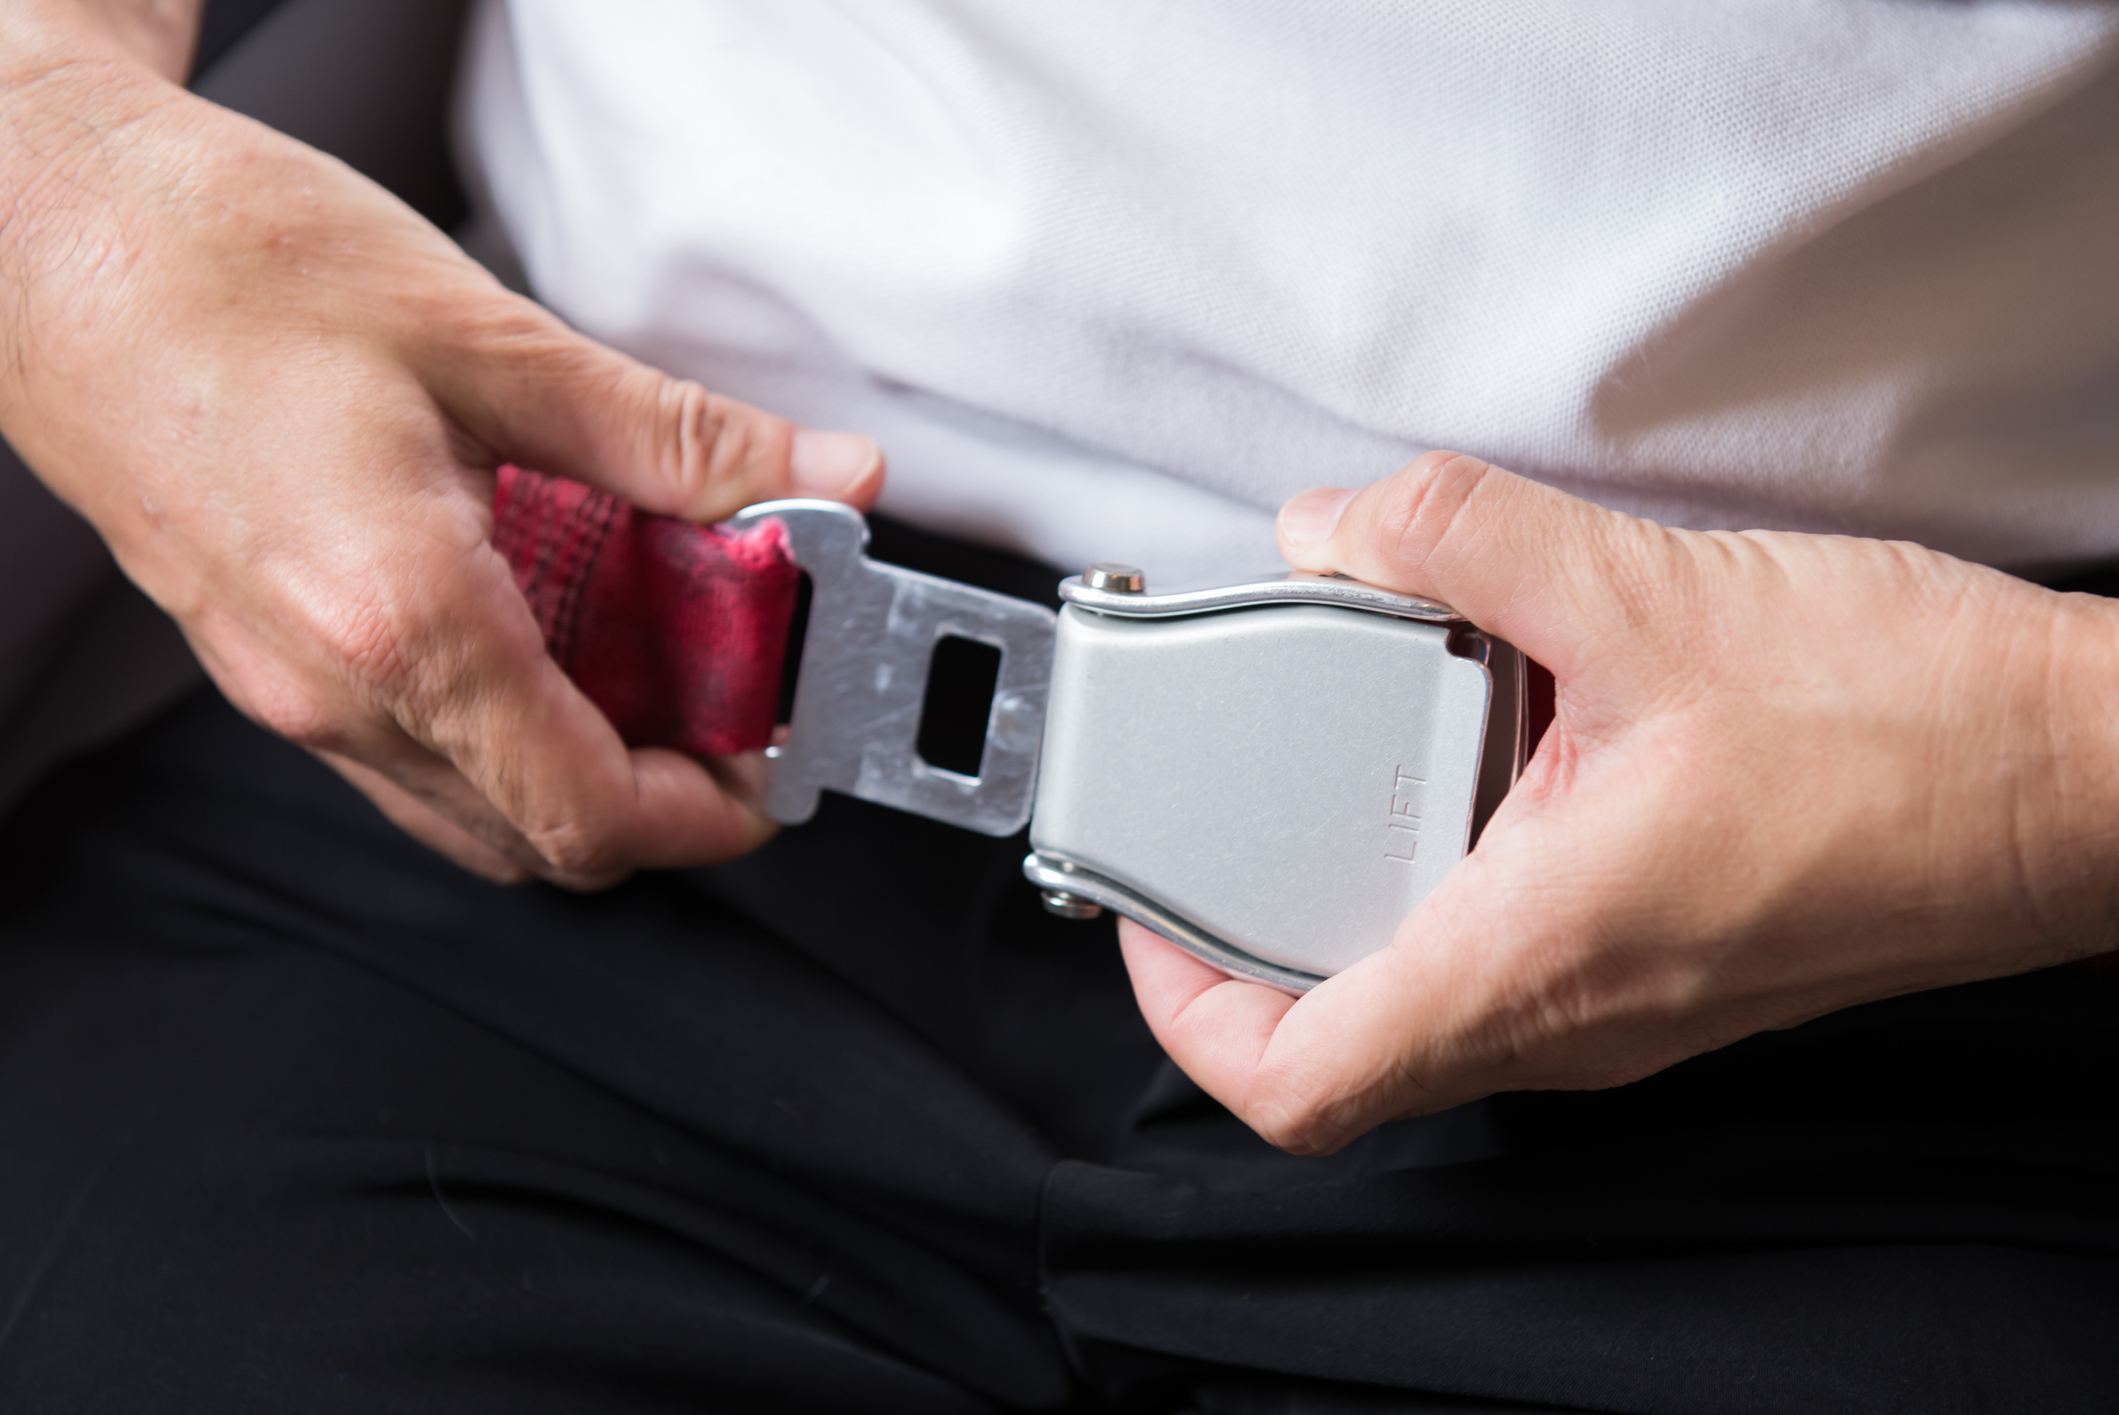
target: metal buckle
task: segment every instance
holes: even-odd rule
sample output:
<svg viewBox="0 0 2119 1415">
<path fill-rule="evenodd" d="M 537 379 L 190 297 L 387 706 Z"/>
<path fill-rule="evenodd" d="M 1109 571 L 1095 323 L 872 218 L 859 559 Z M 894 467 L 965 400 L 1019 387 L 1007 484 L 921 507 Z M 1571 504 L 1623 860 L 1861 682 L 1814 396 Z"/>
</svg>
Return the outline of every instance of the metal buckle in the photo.
<svg viewBox="0 0 2119 1415">
<path fill-rule="evenodd" d="M 1233 975 L 1299 992 L 1390 942 L 1398 924 L 1462 857 L 1521 769 L 1525 748 L 1524 679 L 1520 655 L 1435 603 L 1338 577 L 1294 573 L 1228 586 L 1152 594 L 1065 580 L 1053 685 L 1026 875 L 1042 889 L 1130 916 Z"/>
<path fill-rule="evenodd" d="M 1057 912 L 1089 918 L 1105 907 L 1137 920 L 1231 974 L 1297 993 L 1389 942 L 1397 925 L 1467 851 L 1525 764 L 1525 678 L 1521 656 L 1436 603 L 1347 579 L 1301 573 L 1151 594 L 1130 567 L 1101 567 L 1062 582 L 1060 612 L 866 559 L 866 522 L 837 503 L 786 500 L 747 509 L 737 524 L 779 519 L 814 590 L 787 741 L 772 750 L 768 814 L 789 825 L 809 818 L 824 787 L 1004 837 L 1030 822 L 1033 850 L 1023 868 Z M 977 778 L 925 763 L 915 747 L 933 648 L 951 634 L 996 645 L 1003 655 Z"/>
<path fill-rule="evenodd" d="M 1056 616 L 1043 606 L 867 559 L 868 527 L 859 512 L 835 502 L 785 499 L 749 507 L 733 519 L 739 529 L 770 518 L 785 527 L 794 561 L 811 577 L 812 593 L 788 736 L 767 752 L 771 766 L 766 812 L 778 822 L 797 825 L 815 814 L 820 790 L 827 788 L 999 837 L 1015 834 L 1029 819 L 1050 675 Z M 968 776 L 929 765 L 915 751 L 919 720 L 935 645 L 949 635 L 991 644 L 1003 653 L 978 775 Z"/>
</svg>

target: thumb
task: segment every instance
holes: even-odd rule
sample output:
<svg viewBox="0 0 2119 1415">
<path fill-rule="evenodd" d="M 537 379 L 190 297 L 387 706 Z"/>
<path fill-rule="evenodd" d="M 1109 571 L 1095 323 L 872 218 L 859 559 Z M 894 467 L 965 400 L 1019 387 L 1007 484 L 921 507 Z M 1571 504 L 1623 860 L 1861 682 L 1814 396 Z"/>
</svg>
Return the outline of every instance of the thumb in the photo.
<svg viewBox="0 0 2119 1415">
<path fill-rule="evenodd" d="M 1497 634 L 1565 677 L 1576 657 L 1601 633 L 1622 631 L 1639 621 L 1636 586 L 1662 582 L 1649 562 L 1671 553 L 1671 545 L 1654 524 L 1623 515 L 1461 454 L 1438 452 L 1425 455 L 1392 476 L 1355 492 L 1324 488 L 1300 493 L 1283 506 L 1277 525 L 1282 553 L 1299 569 L 1337 573 L 1443 602 L 1482 628 Z"/>
<path fill-rule="evenodd" d="M 884 469 L 878 445 L 860 434 L 810 429 L 670 376 L 579 335 L 534 304 L 518 300 L 520 320 L 531 328 L 515 335 L 474 339 L 434 359 L 429 382 L 450 412 L 495 462 L 514 461 L 596 486 L 652 512 L 703 522 L 718 521 L 758 501 L 793 496 L 838 500 L 866 509 L 880 492 Z"/>
</svg>

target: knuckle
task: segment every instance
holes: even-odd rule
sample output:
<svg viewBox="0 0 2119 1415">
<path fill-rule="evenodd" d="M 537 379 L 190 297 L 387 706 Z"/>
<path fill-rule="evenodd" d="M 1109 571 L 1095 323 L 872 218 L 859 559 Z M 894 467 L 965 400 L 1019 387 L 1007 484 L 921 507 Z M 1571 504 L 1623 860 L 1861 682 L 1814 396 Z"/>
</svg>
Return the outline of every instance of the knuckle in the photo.
<svg viewBox="0 0 2119 1415">
<path fill-rule="evenodd" d="M 411 625 L 406 622 L 406 616 L 375 600 L 364 599 L 342 604 L 316 617 L 315 635 L 332 661 L 357 682 L 389 685 L 404 674 L 410 659 Z"/>
<path fill-rule="evenodd" d="M 311 751 L 341 750 L 353 736 L 337 711 L 320 696 L 288 681 L 246 685 L 243 697 L 246 714 L 277 735 Z"/>
<path fill-rule="evenodd" d="M 1333 1147 L 1331 1140 L 1334 1130 L 1316 1109 L 1303 1105 L 1278 1103 L 1263 1108 L 1247 1118 L 1253 1129 L 1271 1145 L 1291 1155 L 1309 1157 L 1328 1153 Z"/>
<path fill-rule="evenodd" d="M 1243 1117 L 1267 1142 L 1288 1153 L 1304 1157 L 1325 1154 L 1337 1148 L 1344 1138 L 1344 1106 L 1335 1086 L 1309 1069 L 1275 1069 L 1262 1070 L 1255 1078 Z"/>
<path fill-rule="evenodd" d="M 662 394 L 670 409 L 664 425 L 671 430 L 663 452 L 671 474 L 690 497 L 715 509 L 733 509 L 756 488 L 775 486 L 791 455 L 794 425 L 687 381 L 670 383 Z"/>
<path fill-rule="evenodd" d="M 1422 564 L 1455 535 L 1465 512 L 1494 469 L 1486 461 L 1449 451 L 1425 454 L 1400 472 L 1378 511 L 1378 538 L 1385 554 L 1400 564 Z"/>
<path fill-rule="evenodd" d="M 432 751 L 453 757 L 465 733 L 475 731 L 486 695 L 474 663 L 478 655 L 460 625 L 452 634 L 447 605 L 421 606 L 416 595 L 405 599 L 374 597 L 346 603 L 312 620 L 312 632 L 328 667 L 350 699 Z"/>
<path fill-rule="evenodd" d="M 630 871 L 622 843 L 613 831 L 582 820 L 568 820 L 527 830 L 525 836 L 556 877 L 565 882 L 591 888 L 615 882 Z"/>
<path fill-rule="evenodd" d="M 664 381 L 658 393 L 663 406 L 659 424 L 665 431 L 658 451 L 664 475 L 680 487 L 687 502 L 708 492 L 714 479 L 714 458 L 724 427 L 727 413 L 700 384 L 687 380 L 674 382 Z"/>
<path fill-rule="evenodd" d="M 370 715 L 346 691 L 344 674 L 327 657 L 321 664 L 314 644 L 261 632 L 255 624 L 239 624 L 230 615 L 208 615 L 193 640 L 207 646 L 200 655 L 223 693 L 247 718 L 279 736 L 312 751 L 347 752 L 365 737 Z"/>
<path fill-rule="evenodd" d="M 433 691 L 446 669 L 433 615 L 405 601 L 379 596 L 365 596 L 336 606 L 312 619 L 312 632 L 330 663 L 356 697 L 395 718 L 409 730 L 432 715 L 432 710 L 449 699 L 447 694 Z"/>
</svg>

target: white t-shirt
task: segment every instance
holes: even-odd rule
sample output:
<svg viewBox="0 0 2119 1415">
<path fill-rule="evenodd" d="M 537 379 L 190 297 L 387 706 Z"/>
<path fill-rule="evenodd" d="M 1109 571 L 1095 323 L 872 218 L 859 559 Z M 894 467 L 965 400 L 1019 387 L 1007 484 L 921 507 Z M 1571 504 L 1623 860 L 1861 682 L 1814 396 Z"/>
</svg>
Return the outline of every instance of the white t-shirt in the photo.
<svg viewBox="0 0 2119 1415">
<path fill-rule="evenodd" d="M 1444 445 L 1675 525 L 1784 527 L 1901 536 L 1997 564 L 2054 564 L 2119 554 L 2119 6 L 2077 3 L 1917 3 L 1913 0 L 1168 0 L 1012 4 L 946 0 L 485 0 L 467 66 L 462 126 L 476 175 L 541 297 L 587 332 L 679 374 L 814 425 L 872 432 L 891 458 L 887 511 L 1069 564 L 1113 558 L 1144 564 L 1164 582 L 1272 563 L 1271 510 L 1298 488 L 1367 482 Z"/>
</svg>

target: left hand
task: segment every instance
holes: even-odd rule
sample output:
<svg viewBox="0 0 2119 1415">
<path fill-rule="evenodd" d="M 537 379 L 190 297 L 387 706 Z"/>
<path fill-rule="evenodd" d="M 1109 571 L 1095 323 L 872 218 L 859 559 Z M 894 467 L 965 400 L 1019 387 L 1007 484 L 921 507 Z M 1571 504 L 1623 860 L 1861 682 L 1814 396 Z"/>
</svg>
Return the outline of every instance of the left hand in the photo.
<svg viewBox="0 0 2119 1415">
<path fill-rule="evenodd" d="M 4 0 L 0 27 L 0 431 L 46 484 L 99 530 L 127 575 L 175 619 L 223 694 L 252 719 L 315 752 L 409 834 L 486 878 L 600 888 L 635 870 L 724 861 L 762 844 L 777 827 L 751 804 L 746 765 L 628 744 L 553 661 L 507 562 L 492 546 L 493 468 L 514 460 L 586 482 L 659 513 L 712 523 L 753 502 L 794 494 L 872 505 L 884 475 L 879 449 L 865 436 L 805 428 L 668 376 L 597 344 L 501 284 L 399 200 L 336 160 L 177 88 L 169 79 L 188 48 L 181 0 Z"/>
<path fill-rule="evenodd" d="M 1404 922 L 1393 943 L 1297 999 L 1227 977 L 1130 922 L 1121 938 L 1141 1007 L 1165 1050 L 1201 1085 L 1277 1146 L 1299 1153 L 1329 1153 L 1377 1124 L 1510 1090 L 1613 1087 L 1745 1036 L 1886 996 L 2038 968 L 2119 945 L 2119 603 L 2050 591 L 1910 544 L 1793 533 L 1687 533 L 1618 514 L 1465 457 L 1439 452 L 1360 492 L 1307 491 L 1281 511 L 1281 547 L 1291 562 L 1442 600 L 1554 672 L 1556 720 L 1476 848 Z"/>
</svg>

